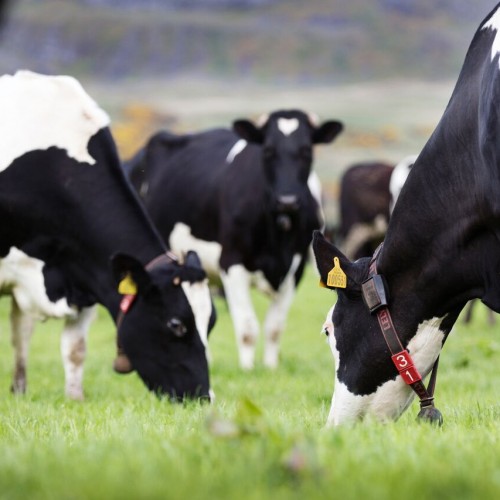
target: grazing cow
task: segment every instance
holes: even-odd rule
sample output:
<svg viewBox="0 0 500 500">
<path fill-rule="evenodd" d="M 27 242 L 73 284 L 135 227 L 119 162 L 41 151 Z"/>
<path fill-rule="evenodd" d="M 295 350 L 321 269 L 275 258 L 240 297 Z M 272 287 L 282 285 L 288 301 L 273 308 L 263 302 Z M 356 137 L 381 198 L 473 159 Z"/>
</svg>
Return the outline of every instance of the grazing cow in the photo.
<svg viewBox="0 0 500 500">
<path fill-rule="evenodd" d="M 426 388 L 421 378 L 433 370 L 445 340 L 467 300 L 479 298 L 496 312 L 500 311 L 500 153 L 498 137 L 500 133 L 500 3 L 482 23 L 473 39 L 455 88 L 440 122 L 417 159 L 394 209 L 383 246 L 372 257 L 351 262 L 319 233 L 314 234 L 313 246 L 322 281 L 328 288 L 337 289 L 338 301 L 327 315 L 325 328 L 336 363 L 336 381 L 328 423 L 335 425 L 372 415 L 382 419 L 397 418 L 411 403 L 414 391 L 421 401 L 420 417 L 441 423 L 442 417 L 433 405 L 434 376 Z"/>
<path fill-rule="evenodd" d="M 150 390 L 178 399 L 185 397 L 209 397 L 209 376 L 204 343 L 213 311 L 205 274 L 196 255 L 192 253 L 183 266 L 167 250 L 122 171 L 109 127 L 109 118 L 86 93 L 75 79 L 65 76 L 46 76 L 24 71 L 0 77 L 0 99 L 1 107 L 0 132 L 3 142 L 0 158 L 0 215 L 3 221 L 0 230 L 0 293 L 12 295 L 12 340 L 16 353 L 16 363 L 12 388 L 16 393 L 26 390 L 26 366 L 29 341 L 35 319 L 51 317 L 66 319 L 61 345 L 66 377 L 66 394 L 73 399 L 83 399 L 82 381 L 86 334 L 92 317 L 92 305 L 99 303 L 105 306 L 117 324 L 119 342 L 131 365 L 120 369 L 135 369 Z"/>
<path fill-rule="evenodd" d="M 264 325 L 265 341 L 264 364 L 269 367 L 278 366 L 279 342 L 296 287 L 302 275 L 313 231 L 321 225 L 319 206 L 308 186 L 311 170 L 314 144 L 331 142 L 342 130 L 342 123 L 332 120 L 317 126 L 310 116 L 300 111 L 275 111 L 263 119 L 259 126 L 245 119 L 234 121 L 233 130 L 220 129 L 184 136 L 160 133 L 151 138 L 143 151 L 135 158 L 143 158 L 132 170 L 143 169 L 146 183 L 137 188 L 143 195 L 147 209 L 157 227 L 174 252 L 181 253 L 190 247 L 197 249 L 205 269 L 211 276 L 220 276 L 235 329 L 241 368 L 250 369 L 254 366 L 254 353 L 259 327 L 250 296 L 250 285 L 255 284 L 272 298 Z"/>
</svg>

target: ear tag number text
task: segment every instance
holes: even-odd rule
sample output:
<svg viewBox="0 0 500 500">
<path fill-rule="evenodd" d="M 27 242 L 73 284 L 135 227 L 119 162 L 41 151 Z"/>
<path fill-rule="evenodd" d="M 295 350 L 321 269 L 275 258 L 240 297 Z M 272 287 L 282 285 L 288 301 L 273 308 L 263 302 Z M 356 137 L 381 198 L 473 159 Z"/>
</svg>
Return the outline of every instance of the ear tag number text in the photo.
<svg viewBox="0 0 500 500">
<path fill-rule="evenodd" d="M 347 276 L 340 267 L 340 263 L 338 257 L 334 257 L 334 266 L 328 274 L 327 279 L 327 286 L 331 287 L 340 288 L 347 288 Z"/>
</svg>

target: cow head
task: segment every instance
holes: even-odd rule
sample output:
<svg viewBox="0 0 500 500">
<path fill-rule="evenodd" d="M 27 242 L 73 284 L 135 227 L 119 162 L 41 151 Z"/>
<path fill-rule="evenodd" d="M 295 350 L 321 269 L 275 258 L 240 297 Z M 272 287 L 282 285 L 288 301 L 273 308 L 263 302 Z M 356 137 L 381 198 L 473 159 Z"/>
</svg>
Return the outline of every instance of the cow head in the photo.
<svg viewBox="0 0 500 500">
<path fill-rule="evenodd" d="M 186 398 L 210 399 L 209 375 L 206 348 L 206 341 L 208 333 L 215 323 L 215 313 L 208 288 L 205 274 L 195 253 L 188 255 L 183 265 L 176 261 L 164 261 L 148 270 L 134 258 L 121 254 L 113 256 L 113 270 L 117 283 L 123 283 L 124 278 L 132 289 L 120 291 L 126 294 L 132 294 L 131 304 L 127 307 L 127 300 L 131 295 L 125 295 L 121 312 L 125 310 L 118 328 L 118 342 L 131 364 L 130 371 L 135 369 L 147 387 L 159 395 L 167 395 L 173 400 L 182 400 Z"/>
<path fill-rule="evenodd" d="M 328 425 L 337 425 L 362 418 L 369 415 L 382 420 L 398 418 L 409 405 L 414 395 L 410 387 L 403 381 L 391 360 L 391 355 L 375 315 L 371 315 L 362 298 L 361 285 L 368 277 L 370 258 L 362 258 L 352 263 L 334 246 L 327 241 L 319 231 L 315 231 L 313 238 L 313 248 L 322 284 L 328 288 L 337 290 L 338 300 L 328 313 L 324 327 L 335 362 L 336 372 L 335 387 L 328 421 Z M 410 353 L 420 374 L 426 377 L 438 355 L 450 326 L 441 318 L 418 322 L 419 313 L 408 304 L 402 305 L 401 298 L 389 297 L 389 304 L 396 328 L 407 335 L 401 340 Z M 328 281 L 328 276 L 331 271 L 334 277 L 339 268 L 346 276 L 340 287 L 335 281 Z"/>
<path fill-rule="evenodd" d="M 320 143 L 330 143 L 341 131 L 344 125 L 337 121 L 327 121 L 320 125 L 316 125 L 314 117 L 297 110 L 277 111 L 261 119 L 261 123 L 257 125 L 247 120 L 238 120 L 233 123 L 233 129 L 237 134 L 248 142 L 257 144 L 262 147 L 262 162 L 265 175 L 273 194 L 273 203 L 276 211 L 281 214 L 292 214 L 300 209 L 303 196 L 311 170 L 313 158 L 313 145 Z"/>
</svg>

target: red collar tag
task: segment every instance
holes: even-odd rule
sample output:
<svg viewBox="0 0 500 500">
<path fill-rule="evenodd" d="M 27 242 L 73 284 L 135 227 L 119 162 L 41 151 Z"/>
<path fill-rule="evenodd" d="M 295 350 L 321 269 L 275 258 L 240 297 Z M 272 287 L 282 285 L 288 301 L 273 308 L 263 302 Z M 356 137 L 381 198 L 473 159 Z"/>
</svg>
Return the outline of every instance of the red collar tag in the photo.
<svg viewBox="0 0 500 500">
<path fill-rule="evenodd" d="M 129 294 L 125 295 L 124 295 L 120 303 L 120 309 L 124 314 L 127 313 L 130 308 L 136 297 L 136 295 Z"/>
<path fill-rule="evenodd" d="M 416 367 L 414 366 L 413 359 L 409 353 L 406 349 L 402 351 L 391 356 L 392 360 L 406 384 L 411 385 L 421 380 L 422 378 Z"/>
</svg>

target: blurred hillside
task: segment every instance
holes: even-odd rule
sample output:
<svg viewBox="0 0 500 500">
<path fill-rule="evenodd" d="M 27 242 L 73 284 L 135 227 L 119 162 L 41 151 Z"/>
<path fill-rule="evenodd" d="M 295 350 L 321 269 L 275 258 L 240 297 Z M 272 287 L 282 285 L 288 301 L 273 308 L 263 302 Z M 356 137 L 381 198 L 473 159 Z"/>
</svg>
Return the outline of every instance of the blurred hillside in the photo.
<svg viewBox="0 0 500 500">
<path fill-rule="evenodd" d="M 394 77 L 429 79 L 445 79 L 456 75 L 475 29 L 494 4 L 490 0 L 296 0 L 19 0 L 15 1 L 0 50 L 0 72 L 10 72 L 22 66 L 43 72 L 64 72 L 80 76 L 92 74 L 105 79 L 152 77 L 168 78 L 183 75 L 246 79 L 261 81 L 305 83 L 327 82 L 332 84 L 350 81 Z"/>
</svg>

